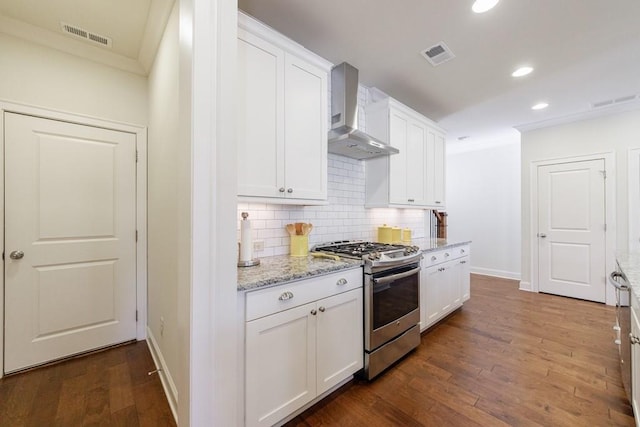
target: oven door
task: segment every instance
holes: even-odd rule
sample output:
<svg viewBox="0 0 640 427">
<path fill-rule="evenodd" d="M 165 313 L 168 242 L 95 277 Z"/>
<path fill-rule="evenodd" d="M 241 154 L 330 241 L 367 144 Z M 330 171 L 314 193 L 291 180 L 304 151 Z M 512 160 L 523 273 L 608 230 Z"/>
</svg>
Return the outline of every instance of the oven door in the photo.
<svg viewBox="0 0 640 427">
<path fill-rule="evenodd" d="M 416 325 L 420 319 L 419 307 L 420 269 L 419 263 L 405 266 L 366 276 L 365 285 L 365 350 L 370 352 Z"/>
</svg>

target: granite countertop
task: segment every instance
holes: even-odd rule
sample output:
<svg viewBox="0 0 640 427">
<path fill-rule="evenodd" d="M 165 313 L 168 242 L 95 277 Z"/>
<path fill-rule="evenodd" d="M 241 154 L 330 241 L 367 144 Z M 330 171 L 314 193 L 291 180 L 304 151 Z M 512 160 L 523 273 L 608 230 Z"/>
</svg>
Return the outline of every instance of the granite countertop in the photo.
<svg viewBox="0 0 640 427">
<path fill-rule="evenodd" d="M 636 297 L 640 298 L 640 251 L 631 251 L 633 252 L 621 253 L 616 256 L 618 264 L 628 281 Z"/>
<path fill-rule="evenodd" d="M 338 261 L 332 259 L 320 258 L 316 258 L 311 256 L 303 257 L 293 257 L 286 255 L 267 257 L 260 259 L 261 263 L 259 266 L 238 268 L 238 280 L 237 291 L 245 291 L 307 278 L 347 269 L 361 268 L 363 261 L 342 258 Z"/>
<path fill-rule="evenodd" d="M 472 241 L 450 241 L 446 239 L 426 239 L 420 246 L 420 248 L 424 253 L 443 249 L 448 248 L 470 244 Z"/>
</svg>

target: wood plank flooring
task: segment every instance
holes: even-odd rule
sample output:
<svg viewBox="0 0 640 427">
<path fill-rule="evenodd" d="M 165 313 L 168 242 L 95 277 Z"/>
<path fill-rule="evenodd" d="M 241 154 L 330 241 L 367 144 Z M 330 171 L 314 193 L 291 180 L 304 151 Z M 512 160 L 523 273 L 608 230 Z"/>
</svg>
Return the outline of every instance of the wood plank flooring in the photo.
<svg viewBox="0 0 640 427">
<path fill-rule="evenodd" d="M 472 297 L 463 308 L 422 336 L 422 346 L 373 382 L 355 380 L 290 422 L 290 426 L 634 426 L 632 412 L 622 388 L 612 329 L 614 309 L 604 305 L 548 295 L 518 291 L 516 282 L 472 275 Z M 145 342 L 140 342 L 0 379 L 0 426 L 175 426 L 174 421 L 157 375 L 147 376 L 154 367 Z"/>
<path fill-rule="evenodd" d="M 605 305 L 555 296 L 519 291 L 514 281 L 472 275 L 472 297 L 463 308 L 422 336 L 421 346 L 373 382 L 355 380 L 291 421 L 286 426 L 570 426 L 634 426 L 633 414 L 622 387 L 613 333 L 614 309 Z"/>
<path fill-rule="evenodd" d="M 105 350 L 94 354 L 69 360 L 56 364 L 9 376 L 0 379 L 0 427 L 36 426 L 54 426 L 66 427 L 71 426 L 176 426 L 157 374 L 147 375 L 155 368 L 145 340 Z"/>
</svg>

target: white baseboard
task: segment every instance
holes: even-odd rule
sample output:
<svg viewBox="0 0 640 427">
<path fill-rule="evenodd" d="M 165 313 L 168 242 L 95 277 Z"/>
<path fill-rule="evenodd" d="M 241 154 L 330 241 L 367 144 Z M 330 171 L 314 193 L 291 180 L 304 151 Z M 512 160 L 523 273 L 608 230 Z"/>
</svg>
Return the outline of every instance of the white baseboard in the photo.
<svg viewBox="0 0 640 427">
<path fill-rule="evenodd" d="M 519 289 L 523 291 L 532 292 L 534 292 L 533 291 L 531 287 L 531 283 L 529 282 L 524 281 L 520 281 Z"/>
<path fill-rule="evenodd" d="M 495 277 L 510 279 L 519 281 L 521 278 L 521 274 L 519 273 L 499 270 L 483 268 L 479 267 L 471 267 L 471 273 L 475 273 L 477 274 Z"/>
<path fill-rule="evenodd" d="M 147 343 L 155 365 L 157 370 L 159 369 L 158 373 L 171 410 L 177 424 L 178 422 L 177 412 L 178 394 L 177 389 L 170 373 L 167 367 L 163 356 L 151 330 L 147 326 Z"/>
</svg>

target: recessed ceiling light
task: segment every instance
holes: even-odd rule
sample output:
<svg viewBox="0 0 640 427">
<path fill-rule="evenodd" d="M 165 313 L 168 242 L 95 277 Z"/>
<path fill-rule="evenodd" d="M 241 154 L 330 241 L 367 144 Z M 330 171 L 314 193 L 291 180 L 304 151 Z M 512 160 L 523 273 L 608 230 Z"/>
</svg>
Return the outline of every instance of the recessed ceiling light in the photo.
<svg viewBox="0 0 640 427">
<path fill-rule="evenodd" d="M 478 13 L 483 13 L 495 7 L 499 0 L 476 0 L 473 5 L 472 8 L 473 12 Z"/>
<path fill-rule="evenodd" d="M 536 104 L 530 108 L 533 110 L 541 110 L 546 108 L 550 105 L 548 103 L 542 102 L 537 104 Z"/>
<path fill-rule="evenodd" d="M 530 74 L 533 70 L 533 68 L 529 66 L 524 66 L 515 70 L 512 74 L 513 77 L 521 77 Z"/>
</svg>

